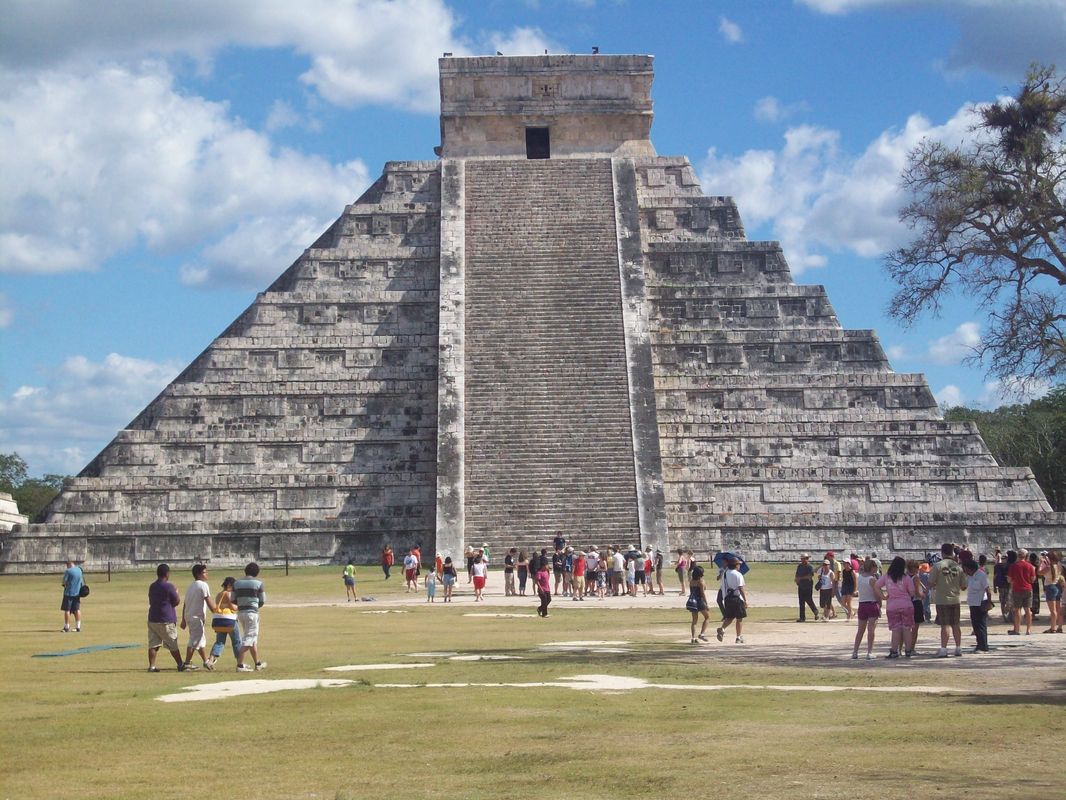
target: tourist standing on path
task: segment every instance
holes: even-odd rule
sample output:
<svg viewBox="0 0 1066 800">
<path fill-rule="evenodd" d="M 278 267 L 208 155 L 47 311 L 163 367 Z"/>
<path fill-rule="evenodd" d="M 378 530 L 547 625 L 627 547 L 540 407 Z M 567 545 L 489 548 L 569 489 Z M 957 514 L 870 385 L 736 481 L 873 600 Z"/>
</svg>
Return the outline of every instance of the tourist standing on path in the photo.
<svg viewBox="0 0 1066 800">
<path fill-rule="evenodd" d="M 1008 577 L 1011 587 L 1011 598 L 1013 609 L 1013 629 L 1007 633 L 1019 636 L 1021 619 L 1023 615 L 1025 619 L 1026 635 L 1031 634 L 1032 622 L 1032 600 L 1033 586 L 1036 576 L 1035 568 L 1028 562 L 1028 551 L 1020 548 L 1017 552 L 1017 559 L 1008 569 Z"/>
<path fill-rule="evenodd" d="M 442 581 L 444 588 L 444 602 L 451 602 L 454 586 L 457 580 L 457 574 L 453 563 L 451 557 L 447 557 L 444 562 L 442 572 Z"/>
<path fill-rule="evenodd" d="M 654 555 L 653 565 L 655 577 L 657 592 L 659 596 L 664 595 L 664 587 L 662 578 L 664 557 L 662 552 L 656 548 Z"/>
<path fill-rule="evenodd" d="M 1061 555 L 1058 550 L 1053 550 L 1048 553 L 1046 562 L 1042 566 L 1043 572 L 1045 597 L 1048 607 L 1050 621 L 1048 629 L 1043 633 L 1062 633 L 1063 612 L 1062 607 L 1062 600 L 1063 588 L 1066 584 L 1061 561 Z"/>
<path fill-rule="evenodd" d="M 1038 618 L 1040 611 L 1042 593 L 1041 582 L 1039 571 L 1040 560 L 1038 556 L 1035 552 L 1030 552 L 1028 558 L 1029 562 L 1034 568 L 1034 577 L 1032 587 L 1032 595 L 1031 608 L 1034 621 Z"/>
<path fill-rule="evenodd" d="M 584 551 L 580 551 L 573 557 L 573 574 L 572 601 L 584 601 L 585 595 L 586 555 Z"/>
<path fill-rule="evenodd" d="M 419 564 L 418 559 L 413 548 L 412 548 L 405 557 L 403 563 L 405 582 L 405 592 L 417 591 L 417 581 Z"/>
<path fill-rule="evenodd" d="M 575 558 L 574 551 L 572 546 L 567 545 L 564 550 L 563 569 L 563 582 L 562 586 L 563 592 L 563 596 L 573 596 L 573 563 Z"/>
<path fill-rule="evenodd" d="M 504 580 L 505 596 L 513 596 L 516 594 L 515 583 L 515 574 L 516 548 L 512 547 L 508 551 L 504 558 Z"/>
<path fill-rule="evenodd" d="M 354 600 L 358 601 L 358 596 L 356 590 L 355 567 L 353 561 L 349 558 L 342 574 L 343 580 L 346 590 L 347 603 Z"/>
<path fill-rule="evenodd" d="M 389 580 L 391 567 L 394 563 L 394 554 L 391 546 L 385 544 L 381 557 L 381 566 L 384 574 L 385 580 Z"/>
<path fill-rule="evenodd" d="M 434 567 L 434 571 L 439 581 L 443 574 L 443 561 L 442 554 L 438 552 L 435 556 Z"/>
<path fill-rule="evenodd" d="M 800 562 L 797 566 L 794 579 L 797 586 L 799 609 L 799 617 L 797 621 L 801 623 L 806 621 L 806 607 L 810 608 L 816 622 L 819 617 L 818 610 L 813 601 L 814 569 L 809 562 L 810 556 L 807 552 L 800 555 Z"/>
<path fill-rule="evenodd" d="M 534 582 L 540 602 L 537 611 L 538 615 L 545 618 L 549 617 L 548 608 L 552 598 L 549 571 L 549 562 L 546 553 L 543 553 L 538 564 L 538 568 L 534 576 Z"/>
<path fill-rule="evenodd" d="M 148 672 L 159 672 L 156 661 L 159 648 L 165 645 L 175 661 L 178 671 L 185 671 L 185 664 L 180 655 L 176 626 L 177 621 L 176 610 L 181 601 L 176 587 L 169 582 L 170 569 L 167 563 L 157 565 L 157 580 L 150 585 L 148 591 Z"/>
<path fill-rule="evenodd" d="M 739 644 L 744 642 L 742 631 L 742 622 L 747 614 L 747 598 L 744 578 L 738 569 L 740 562 L 734 556 L 726 560 L 727 568 L 721 579 L 721 590 L 723 594 L 724 616 L 723 621 L 716 631 L 718 641 L 723 641 L 725 631 L 735 620 L 736 626 L 736 637 L 735 642 Z"/>
<path fill-rule="evenodd" d="M 236 620 L 237 608 L 231 592 L 236 579 L 232 577 L 226 577 L 222 584 L 221 591 L 216 595 L 215 600 L 217 610 L 213 620 L 212 628 L 216 635 L 215 641 L 210 653 L 210 661 L 213 668 L 223 651 L 227 637 L 229 637 L 235 661 L 239 659 L 240 651 L 240 638 Z"/>
<path fill-rule="evenodd" d="M 825 559 L 817 574 L 817 587 L 819 591 L 819 603 L 822 613 L 822 620 L 827 621 L 836 617 L 833 602 L 835 595 L 835 574 L 832 568 L 832 563 L 829 559 Z"/>
<path fill-rule="evenodd" d="M 844 560 L 842 563 L 842 568 L 840 590 L 840 597 L 841 603 L 846 613 L 846 619 L 850 620 L 854 615 L 853 602 L 856 589 L 856 583 L 857 573 L 854 569 L 850 560 Z"/>
<path fill-rule="evenodd" d="M 525 597 L 528 577 L 529 575 L 529 563 L 527 555 L 524 550 L 520 550 L 517 559 L 516 566 L 518 581 L 518 594 Z"/>
<path fill-rule="evenodd" d="M 565 557 L 563 550 L 556 548 L 552 555 L 552 571 L 554 578 L 554 594 L 560 594 L 560 590 L 563 580 L 563 564 Z"/>
<path fill-rule="evenodd" d="M 911 578 L 917 594 L 912 598 L 912 608 L 913 622 L 911 627 L 909 640 L 905 644 L 905 653 L 908 658 L 914 655 L 920 626 L 925 622 L 925 607 L 928 591 L 921 579 L 920 566 L 917 560 L 911 559 L 906 562 L 907 573 Z"/>
<path fill-rule="evenodd" d="M 883 576 L 875 582 L 875 586 L 886 600 L 886 615 L 891 637 L 888 659 L 898 659 L 905 643 L 909 643 L 913 614 L 913 599 L 915 595 L 914 581 L 906 574 L 906 562 L 904 558 L 896 556 Z"/>
<path fill-rule="evenodd" d="M 706 630 L 709 624 L 709 606 L 706 595 L 706 588 L 704 580 L 704 570 L 698 567 L 691 572 L 689 587 L 689 596 L 685 606 L 691 613 L 691 644 L 697 644 L 701 641 L 707 642 Z M 702 613 L 703 620 L 699 635 L 695 631 L 698 618 Z"/>
<path fill-rule="evenodd" d="M 424 579 L 424 583 L 427 595 L 427 602 L 434 603 L 437 580 L 437 575 L 436 570 L 428 570 Z"/>
<path fill-rule="evenodd" d="M 75 621 L 74 632 L 80 632 L 82 619 L 80 607 L 81 601 L 81 591 L 84 584 L 84 576 L 82 570 L 73 560 L 68 558 L 62 580 L 63 594 L 61 606 L 64 616 L 64 624 L 61 632 L 70 632 L 70 617 L 73 616 Z"/>
<path fill-rule="evenodd" d="M 472 583 L 473 571 L 472 569 L 476 553 L 472 545 L 468 545 L 463 552 L 466 560 L 468 580 L 468 584 Z"/>
<path fill-rule="evenodd" d="M 865 635 L 867 640 L 867 660 L 873 659 L 872 652 L 874 644 L 877 621 L 880 617 L 882 595 L 875 585 L 877 578 L 877 565 L 873 560 L 868 558 L 864 563 L 857 581 L 857 592 L 859 603 L 857 617 L 857 629 L 853 647 L 852 659 L 858 659 L 858 650 Z"/>
<path fill-rule="evenodd" d="M 260 660 L 258 640 L 260 621 L 260 610 L 266 599 L 264 583 L 258 579 L 259 567 L 257 563 L 251 561 L 245 568 L 243 577 L 235 582 L 233 591 L 238 610 L 238 623 L 241 640 L 241 649 L 238 657 L 237 672 L 245 672 L 258 671 L 266 668 L 266 662 Z M 250 665 L 245 665 L 245 657 L 250 652 L 254 662 L 254 668 Z"/>
<path fill-rule="evenodd" d="M 675 572 L 678 578 L 680 588 L 679 595 L 685 595 L 686 575 L 688 567 L 688 562 L 683 549 L 677 549 L 677 558 L 675 564 Z"/>
<path fill-rule="evenodd" d="M 949 542 L 941 546 L 941 560 L 931 567 L 930 581 L 936 612 L 936 622 L 940 627 L 940 647 L 936 654 L 937 658 L 946 658 L 948 654 L 948 645 L 949 633 L 954 637 L 956 657 L 962 655 L 961 646 L 960 603 L 961 591 L 967 587 L 966 577 L 954 556 L 954 548 Z"/>
<path fill-rule="evenodd" d="M 974 653 L 989 653 L 987 634 L 987 620 L 988 612 L 994 605 L 992 601 L 991 590 L 987 574 L 979 568 L 977 562 L 970 560 L 961 564 L 967 579 L 967 604 L 969 608 L 970 619 L 977 642 Z"/>
<path fill-rule="evenodd" d="M 473 585 L 475 593 L 475 602 L 483 600 L 483 592 L 486 584 L 487 572 L 487 563 L 479 552 L 475 557 L 471 570 L 472 574 Z"/>
<path fill-rule="evenodd" d="M 202 564 L 195 564 L 192 569 L 193 581 L 186 591 L 180 628 L 188 630 L 188 642 L 186 650 L 185 663 L 186 670 L 194 670 L 198 668 L 190 662 L 194 652 L 198 652 L 205 668 L 212 671 L 213 665 L 207 657 L 206 646 L 206 610 L 217 611 L 217 606 L 210 593 L 210 589 L 207 581 L 207 567 Z"/>
</svg>

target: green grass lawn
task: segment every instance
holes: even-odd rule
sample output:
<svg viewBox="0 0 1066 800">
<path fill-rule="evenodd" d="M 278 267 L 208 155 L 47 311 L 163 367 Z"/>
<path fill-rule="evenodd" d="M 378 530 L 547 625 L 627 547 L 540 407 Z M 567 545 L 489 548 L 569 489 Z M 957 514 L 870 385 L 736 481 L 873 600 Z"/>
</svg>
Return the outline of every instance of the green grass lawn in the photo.
<svg viewBox="0 0 1066 800">
<path fill-rule="evenodd" d="M 913 694 L 791 693 L 744 689 L 710 692 L 652 689 L 595 693 L 563 688 L 380 688 L 373 684 L 438 682 L 523 683 L 596 672 L 671 684 L 928 684 L 943 680 L 940 672 L 912 670 L 904 678 L 850 667 L 831 670 L 720 659 L 686 644 L 688 615 L 681 609 L 612 610 L 558 605 L 550 620 L 466 617 L 472 611 L 494 611 L 465 604 L 409 606 L 405 614 L 364 614 L 374 603 L 344 604 L 339 567 L 264 572 L 269 602 L 263 614 L 262 649 L 270 668 L 260 675 L 237 676 L 228 650 L 215 673 L 177 673 L 165 652 L 160 656 L 161 674 L 147 674 L 144 649 L 147 573 L 117 573 L 110 582 L 91 574 L 83 633 L 60 635 L 59 576 L 0 576 L 0 798 L 138 798 L 182 794 L 276 798 L 448 798 L 679 797 L 722 793 L 733 798 L 957 796 L 1061 796 L 1059 741 L 1062 695 L 968 697 Z M 191 685 L 239 679 L 346 678 L 353 685 L 199 702 L 161 704 L 156 698 Z M 517 655 L 523 660 L 466 662 L 439 659 L 433 668 L 378 672 L 326 673 L 328 665 L 414 661 L 405 654 L 424 651 Z M 544 652 L 536 646 L 565 640 L 624 640 L 632 642 L 630 653 Z M 789 591 L 792 567 L 757 565 L 750 574 L 752 590 Z M 376 569 L 359 568 L 359 591 L 385 599 L 403 589 L 395 577 L 387 587 Z M 30 658 L 36 653 L 104 643 L 137 643 L 140 647 L 59 658 Z M 783 609 L 757 608 L 748 629 L 754 639 L 762 620 L 789 618 Z M 339 606 L 277 607 L 284 604 L 339 602 Z M 217 587 L 227 570 L 211 570 L 210 583 Z"/>
</svg>

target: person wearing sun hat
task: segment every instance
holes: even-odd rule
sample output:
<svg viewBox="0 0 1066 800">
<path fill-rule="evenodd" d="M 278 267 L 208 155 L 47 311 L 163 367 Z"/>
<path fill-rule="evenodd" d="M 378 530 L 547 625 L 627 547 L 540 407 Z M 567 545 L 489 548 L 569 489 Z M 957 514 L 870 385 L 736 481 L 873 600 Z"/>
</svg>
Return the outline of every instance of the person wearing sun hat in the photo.
<svg viewBox="0 0 1066 800">
<path fill-rule="evenodd" d="M 813 613 L 816 622 L 819 618 L 818 610 L 813 601 L 814 568 L 810 563 L 810 555 L 806 553 L 801 553 L 800 562 L 797 566 L 795 574 L 795 581 L 798 590 L 799 616 L 797 622 L 806 622 L 805 612 L 808 605 Z"/>
</svg>

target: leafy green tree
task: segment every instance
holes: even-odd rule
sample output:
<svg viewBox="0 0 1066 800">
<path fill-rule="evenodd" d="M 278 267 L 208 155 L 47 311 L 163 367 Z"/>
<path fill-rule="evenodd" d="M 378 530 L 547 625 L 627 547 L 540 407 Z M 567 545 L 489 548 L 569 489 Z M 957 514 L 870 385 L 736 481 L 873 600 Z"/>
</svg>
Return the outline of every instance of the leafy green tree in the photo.
<svg viewBox="0 0 1066 800">
<path fill-rule="evenodd" d="M 974 361 L 985 360 L 991 373 L 1003 379 L 1049 379 L 1053 382 L 1066 373 L 1066 147 L 1062 135 L 1066 119 L 1066 79 L 1058 77 L 1054 67 L 1033 65 L 1016 97 L 978 108 L 972 143 L 958 147 L 926 139 L 911 152 L 902 180 L 912 199 L 899 214 L 915 233 L 912 242 L 886 255 L 885 267 L 899 287 L 890 304 L 890 314 L 908 325 L 927 312 L 937 313 L 946 294 L 956 290 L 973 297 L 988 316 L 982 340 L 975 350 Z"/>
<path fill-rule="evenodd" d="M 25 461 L 16 452 L 9 454 L 0 453 L 0 491 L 11 494 L 26 479 L 28 466 Z"/>
<path fill-rule="evenodd" d="M 1005 466 L 1029 466 L 1053 509 L 1066 512 L 1066 385 L 1058 387 L 1043 398 L 1025 404 L 1005 406 L 989 411 L 959 407 L 949 409 L 945 414 L 945 419 L 956 421 L 972 421 L 976 423 L 988 447 L 999 463 Z"/>
<path fill-rule="evenodd" d="M 60 491 L 66 476 L 55 474 L 47 474 L 42 478 L 28 478 L 28 464 L 16 453 L 7 454 L 0 453 L 0 491 L 11 494 L 18 506 L 20 513 L 34 519 Z"/>
</svg>

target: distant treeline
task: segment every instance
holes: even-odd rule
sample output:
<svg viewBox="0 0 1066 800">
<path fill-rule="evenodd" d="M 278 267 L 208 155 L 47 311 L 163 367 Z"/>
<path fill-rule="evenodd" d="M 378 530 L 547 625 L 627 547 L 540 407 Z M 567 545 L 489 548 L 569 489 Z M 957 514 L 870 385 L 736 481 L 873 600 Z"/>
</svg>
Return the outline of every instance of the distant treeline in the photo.
<svg viewBox="0 0 1066 800">
<path fill-rule="evenodd" d="M 999 463 L 1004 466 L 1030 466 L 1054 511 L 1066 511 L 1066 384 L 1055 388 L 1044 397 L 1024 404 L 1003 406 L 991 411 L 962 407 L 949 408 L 945 413 L 945 419 L 952 421 L 972 421 L 976 423 L 984 440 Z"/>
</svg>

